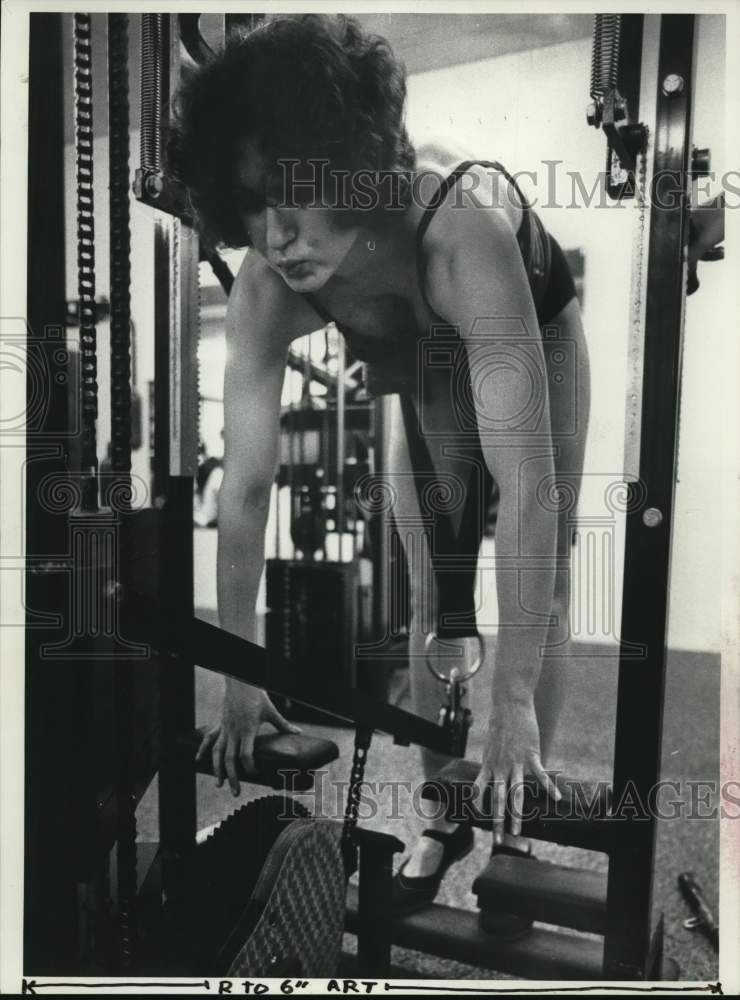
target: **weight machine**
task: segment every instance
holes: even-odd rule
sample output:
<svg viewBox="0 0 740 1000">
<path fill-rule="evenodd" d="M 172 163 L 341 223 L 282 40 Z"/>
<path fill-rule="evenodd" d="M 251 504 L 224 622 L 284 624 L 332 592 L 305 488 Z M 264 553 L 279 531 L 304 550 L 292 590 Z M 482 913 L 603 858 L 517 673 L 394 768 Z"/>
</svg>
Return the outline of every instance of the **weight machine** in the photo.
<svg viewBox="0 0 740 1000">
<path fill-rule="evenodd" d="M 108 15 L 111 212 L 111 478 L 102 507 L 96 452 L 97 393 L 90 17 L 75 16 L 76 60 L 80 358 L 79 405 L 58 376 L 66 374 L 64 279 L 61 15 L 31 16 L 30 150 L 44 142 L 46 158 L 29 157 L 29 266 L 28 321 L 29 398 L 42 371 L 47 404 L 27 430 L 26 859 L 24 968 L 32 974 L 214 974 L 221 970 L 190 968 L 194 956 L 217 955 L 221 925 L 209 936 L 194 912 L 195 900 L 224 887 L 226 875 L 203 875 L 220 850 L 198 847 L 193 756 L 195 663 L 334 716 L 357 729 L 352 787 L 356 796 L 372 731 L 443 752 L 453 747 L 453 734 L 341 679 L 319 689 L 293 654 L 265 650 L 193 617 L 192 482 L 196 464 L 197 274 L 201 257 L 220 267 L 211 251 L 198 246 L 182 197 L 164 174 L 160 141 L 163 118 L 183 58 L 203 58 L 205 45 L 193 16 L 142 15 L 142 155 L 134 191 L 156 213 L 154 254 L 155 312 L 154 446 L 151 505 L 136 506 L 130 474 L 128 131 L 128 17 Z M 655 822 L 616 817 L 612 810 L 629 782 L 646 802 L 659 776 L 668 589 L 690 179 L 694 16 L 660 16 L 658 79 L 642 84 L 655 92 L 655 128 L 645 130 L 640 106 L 643 17 L 614 16 L 610 31 L 624 30 L 621 48 L 597 25 L 590 119 L 608 134 L 610 191 L 621 196 L 652 190 L 653 179 L 672 174 L 677 195 L 671 208 L 645 210 L 646 245 L 639 443 L 630 479 L 613 789 L 600 789 L 594 816 L 582 816 L 574 786 L 562 780 L 563 802 L 554 810 L 532 795 L 524 835 L 607 853 L 609 878 L 524 859 L 494 857 L 476 884 L 481 911 L 497 907 L 551 924 L 512 942 L 498 941 L 479 925 L 477 915 L 436 905 L 409 917 L 388 920 L 392 858 L 403 846 L 395 838 L 358 829 L 350 795 L 348 828 L 359 851 L 359 887 L 349 886 L 346 927 L 358 935 L 358 970 L 372 977 L 387 975 L 393 943 L 535 979 L 672 979 L 678 970 L 662 953 L 662 921 L 650 925 Z M 337 753 L 330 740 L 289 741 L 269 736 L 258 747 L 256 781 L 272 787 L 281 768 L 293 768 L 300 788 Z M 483 826 L 484 818 L 469 805 L 476 764 L 454 760 L 426 790 Z M 232 841 L 251 833 L 252 860 L 240 877 L 249 885 L 279 828 L 274 817 L 256 819 L 257 807 L 229 821 Z M 155 772 L 160 793 L 160 843 L 150 857 L 136 842 L 136 805 Z M 386 629 L 388 533 L 380 530 L 374 560 L 374 629 Z M 376 468 L 383 468 L 382 411 L 376 412 Z M 346 383 L 341 364 L 335 381 L 340 429 Z M 68 465 L 71 438 L 81 439 L 80 468 Z M 572 936 L 558 927 L 596 931 L 604 940 Z M 118 858 L 113 885 L 108 860 L 111 850 Z M 339 527 L 343 516 L 341 482 L 337 487 Z M 339 665 L 344 647 L 325 652 Z M 226 31 L 245 20 L 227 15 Z M 638 662 L 632 655 L 636 643 L 646 650 Z"/>
</svg>

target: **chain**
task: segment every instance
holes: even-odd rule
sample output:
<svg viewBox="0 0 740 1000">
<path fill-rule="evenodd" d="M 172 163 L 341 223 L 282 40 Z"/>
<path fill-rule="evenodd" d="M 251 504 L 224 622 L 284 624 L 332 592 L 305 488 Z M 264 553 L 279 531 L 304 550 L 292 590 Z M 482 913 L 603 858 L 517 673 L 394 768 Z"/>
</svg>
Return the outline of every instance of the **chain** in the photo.
<svg viewBox="0 0 740 1000">
<path fill-rule="evenodd" d="M 354 749 L 341 840 L 342 851 L 347 878 L 357 869 L 357 856 L 356 833 L 361 792 L 368 752 L 372 737 L 373 730 L 369 728 L 358 726 L 355 733 Z"/>
<path fill-rule="evenodd" d="M 98 510 L 98 470 L 96 436 L 96 423 L 98 408 L 95 289 L 95 244 L 93 180 L 93 112 L 91 18 L 89 14 L 74 14 L 74 58 L 78 268 L 79 325 L 81 376 L 81 457 L 83 477 L 82 508 L 88 511 Z"/>
<path fill-rule="evenodd" d="M 130 487 L 131 451 L 131 333 L 130 288 L 129 150 L 128 32 L 128 19 L 126 14 L 108 14 L 109 42 L 109 185 L 110 195 L 111 377 L 111 423 L 112 469 L 124 475 L 118 478 Z"/>
</svg>

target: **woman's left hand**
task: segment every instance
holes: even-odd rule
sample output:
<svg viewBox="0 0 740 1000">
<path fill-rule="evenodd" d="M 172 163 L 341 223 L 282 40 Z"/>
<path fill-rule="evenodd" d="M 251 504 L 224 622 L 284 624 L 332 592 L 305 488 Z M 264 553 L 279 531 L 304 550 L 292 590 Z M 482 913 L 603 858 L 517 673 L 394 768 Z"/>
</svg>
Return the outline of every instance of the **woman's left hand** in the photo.
<svg viewBox="0 0 740 1000">
<path fill-rule="evenodd" d="M 482 803 L 485 790 L 491 784 L 492 790 L 494 844 L 502 844 L 504 833 L 507 798 L 511 790 L 511 832 L 515 837 L 521 834 L 525 775 L 532 775 L 555 801 L 560 801 L 561 794 L 542 766 L 540 748 L 540 735 L 532 694 L 517 695 L 507 690 L 494 690 L 495 706 L 492 711 L 482 758 L 481 768 L 475 783 L 477 802 Z"/>
</svg>

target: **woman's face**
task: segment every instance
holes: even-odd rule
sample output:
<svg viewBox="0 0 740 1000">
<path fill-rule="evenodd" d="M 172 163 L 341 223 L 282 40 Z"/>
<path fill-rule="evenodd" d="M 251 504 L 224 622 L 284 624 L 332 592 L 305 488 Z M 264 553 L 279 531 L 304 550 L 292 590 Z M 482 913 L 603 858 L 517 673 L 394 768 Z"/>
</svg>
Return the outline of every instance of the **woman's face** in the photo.
<svg viewBox="0 0 740 1000">
<path fill-rule="evenodd" d="M 338 226 L 338 213 L 320 205 L 301 207 L 286 193 L 276 191 L 268 192 L 266 164 L 254 140 L 246 140 L 243 146 L 243 155 L 239 178 L 239 209 L 253 246 L 292 289 L 298 292 L 311 292 L 319 290 L 341 266 L 357 238 L 358 228 Z"/>
</svg>

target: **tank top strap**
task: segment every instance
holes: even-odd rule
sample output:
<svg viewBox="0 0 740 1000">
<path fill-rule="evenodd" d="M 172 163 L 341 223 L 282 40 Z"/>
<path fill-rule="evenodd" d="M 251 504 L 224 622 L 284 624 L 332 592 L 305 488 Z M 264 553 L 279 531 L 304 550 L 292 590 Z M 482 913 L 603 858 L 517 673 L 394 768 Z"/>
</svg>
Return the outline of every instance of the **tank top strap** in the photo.
<svg viewBox="0 0 740 1000">
<path fill-rule="evenodd" d="M 480 160 L 469 160 L 461 163 L 445 178 L 424 209 L 417 228 L 415 244 L 418 280 L 421 293 L 427 305 L 431 309 L 425 295 L 425 265 L 422 245 L 424 237 L 438 209 L 457 182 L 473 166 L 481 166 L 499 171 L 514 188 L 520 201 L 522 209 L 522 220 L 516 235 L 520 250 L 525 261 L 530 259 L 532 251 L 532 225 L 530 205 L 516 181 L 498 161 Z"/>
</svg>

